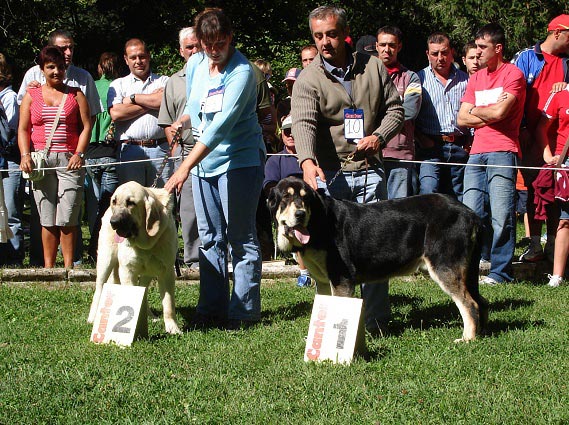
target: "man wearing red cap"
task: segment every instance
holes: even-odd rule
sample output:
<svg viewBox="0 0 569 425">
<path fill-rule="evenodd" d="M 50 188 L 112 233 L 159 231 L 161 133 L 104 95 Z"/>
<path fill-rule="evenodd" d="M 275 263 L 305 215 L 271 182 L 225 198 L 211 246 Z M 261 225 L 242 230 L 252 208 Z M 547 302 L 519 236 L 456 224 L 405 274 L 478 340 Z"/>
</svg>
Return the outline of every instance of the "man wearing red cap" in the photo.
<svg viewBox="0 0 569 425">
<path fill-rule="evenodd" d="M 555 83 L 564 82 L 569 82 L 568 56 L 569 52 L 569 14 L 556 16 L 548 25 L 548 33 L 545 41 L 539 42 L 534 46 L 518 52 L 512 61 L 524 74 L 527 84 L 524 121 L 520 133 L 520 141 L 522 152 L 522 164 L 526 166 L 543 166 L 543 152 L 536 140 L 535 135 L 536 128 L 542 114 L 542 111 Z M 534 262 L 544 258 L 544 253 L 540 242 L 542 222 L 535 219 L 534 191 L 532 184 L 537 175 L 537 170 L 521 170 L 528 192 L 527 209 L 530 232 L 531 243 L 524 253 L 520 256 L 520 260 Z M 559 212 L 549 211 L 547 223 L 547 243 L 545 247 L 546 254 L 552 260 Z M 552 129 L 549 140 L 555 141 L 556 129 Z"/>
</svg>

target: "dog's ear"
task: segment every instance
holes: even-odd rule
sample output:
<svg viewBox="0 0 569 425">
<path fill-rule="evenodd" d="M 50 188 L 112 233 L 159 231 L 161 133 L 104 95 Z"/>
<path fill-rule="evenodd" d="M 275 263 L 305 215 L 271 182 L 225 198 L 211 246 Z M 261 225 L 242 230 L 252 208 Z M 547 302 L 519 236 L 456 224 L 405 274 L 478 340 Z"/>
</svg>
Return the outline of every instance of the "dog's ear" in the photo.
<svg viewBox="0 0 569 425">
<path fill-rule="evenodd" d="M 147 190 L 151 191 L 154 195 L 160 204 L 161 203 L 167 213 L 172 212 L 174 204 L 174 195 L 170 193 L 165 189 L 161 188 L 147 188 Z"/>
<path fill-rule="evenodd" d="M 324 197 L 328 196 L 326 194 L 326 189 L 322 188 L 318 188 L 316 192 L 320 197 Z"/>
<path fill-rule="evenodd" d="M 280 201 L 279 197 L 278 192 L 276 189 L 276 185 L 270 189 L 269 195 L 267 201 L 267 205 L 272 216 L 274 217 L 274 213 L 276 212 L 276 208 L 277 208 Z"/>
<path fill-rule="evenodd" d="M 160 229 L 160 225 L 161 219 L 163 212 L 163 206 L 157 198 L 150 193 L 146 197 L 145 201 L 146 217 L 146 231 L 149 237 L 152 237 L 156 236 Z"/>
</svg>

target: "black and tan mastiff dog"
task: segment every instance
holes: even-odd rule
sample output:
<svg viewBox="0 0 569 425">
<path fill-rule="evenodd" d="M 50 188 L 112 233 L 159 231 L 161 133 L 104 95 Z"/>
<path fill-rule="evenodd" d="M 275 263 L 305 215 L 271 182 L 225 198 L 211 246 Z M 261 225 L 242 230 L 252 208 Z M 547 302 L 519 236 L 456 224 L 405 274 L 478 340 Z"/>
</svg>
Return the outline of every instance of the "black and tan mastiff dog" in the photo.
<svg viewBox="0 0 569 425">
<path fill-rule="evenodd" d="M 280 181 L 272 190 L 269 197 L 269 208 L 278 228 L 278 246 L 284 252 L 299 251 L 312 276 L 316 281 L 319 294 L 330 294 L 340 296 L 353 296 L 355 285 L 362 283 L 375 283 L 390 277 L 409 274 L 421 269 L 426 269 L 434 281 L 454 300 L 464 321 L 463 337 L 456 341 L 471 341 L 486 326 L 488 314 L 488 302 L 480 295 L 478 284 L 480 250 L 479 233 L 480 221 L 473 211 L 452 198 L 439 194 L 422 195 L 367 204 L 361 204 L 332 198 L 314 190 L 301 179 L 290 177 Z"/>
</svg>

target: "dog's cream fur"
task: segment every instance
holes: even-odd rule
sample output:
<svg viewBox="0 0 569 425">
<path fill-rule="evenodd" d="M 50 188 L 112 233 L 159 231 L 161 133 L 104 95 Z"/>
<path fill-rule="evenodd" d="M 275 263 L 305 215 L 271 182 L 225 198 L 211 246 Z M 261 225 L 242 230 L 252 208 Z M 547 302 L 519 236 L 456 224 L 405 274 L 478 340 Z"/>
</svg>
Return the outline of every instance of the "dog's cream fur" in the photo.
<svg viewBox="0 0 569 425">
<path fill-rule="evenodd" d="M 173 334 L 181 333 L 175 319 L 175 303 L 174 298 L 175 276 L 174 266 L 177 250 L 177 234 L 172 213 L 172 197 L 166 190 L 146 188 L 135 182 L 128 182 L 118 187 L 111 199 L 111 205 L 103 217 L 99 236 L 98 249 L 96 288 L 90 310 L 88 321 L 90 324 L 94 321 L 104 283 L 121 283 L 125 285 L 140 285 L 148 286 L 152 278 L 157 278 L 162 299 L 163 311 L 166 332 Z"/>
</svg>

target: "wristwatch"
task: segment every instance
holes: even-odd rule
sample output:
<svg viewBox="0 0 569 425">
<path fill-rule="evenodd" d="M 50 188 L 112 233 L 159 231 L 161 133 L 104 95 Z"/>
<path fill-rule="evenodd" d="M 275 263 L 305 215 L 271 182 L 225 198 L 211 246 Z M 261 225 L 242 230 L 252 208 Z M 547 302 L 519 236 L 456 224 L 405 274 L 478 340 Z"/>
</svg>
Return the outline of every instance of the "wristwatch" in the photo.
<svg viewBox="0 0 569 425">
<path fill-rule="evenodd" d="M 84 159 L 85 155 L 85 153 L 78 151 L 77 152 L 76 150 L 75 155 L 79 156 L 80 159 Z"/>
<path fill-rule="evenodd" d="M 135 95 L 134 93 L 130 95 L 130 99 L 133 105 L 134 103 L 136 106 L 137 102 L 136 104 L 136 98 L 135 100 L 136 93 Z"/>
</svg>

